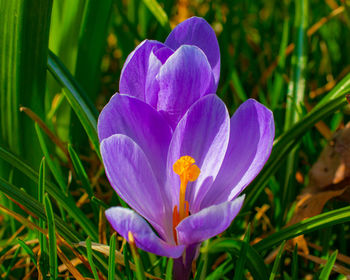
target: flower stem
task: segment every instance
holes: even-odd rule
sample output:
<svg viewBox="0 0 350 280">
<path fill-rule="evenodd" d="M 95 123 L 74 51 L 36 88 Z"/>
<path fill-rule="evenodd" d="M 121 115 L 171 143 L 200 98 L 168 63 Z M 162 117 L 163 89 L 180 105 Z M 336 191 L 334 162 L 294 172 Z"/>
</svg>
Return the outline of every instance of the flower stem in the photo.
<svg viewBox="0 0 350 280">
<path fill-rule="evenodd" d="M 193 260 L 196 258 L 197 254 L 197 249 L 199 248 L 199 244 L 195 244 L 187 246 L 182 256 L 176 259 L 174 259 L 173 270 L 173 279 L 176 280 L 184 280 L 189 279 L 191 271 L 192 265 Z"/>
</svg>

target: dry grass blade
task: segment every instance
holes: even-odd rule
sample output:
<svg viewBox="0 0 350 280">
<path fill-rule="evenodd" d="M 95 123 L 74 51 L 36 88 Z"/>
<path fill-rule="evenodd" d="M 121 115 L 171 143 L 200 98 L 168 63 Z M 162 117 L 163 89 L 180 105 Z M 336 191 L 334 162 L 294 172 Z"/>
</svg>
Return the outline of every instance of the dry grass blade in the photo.
<svg viewBox="0 0 350 280">
<path fill-rule="evenodd" d="M 63 264 L 65 264 L 68 270 L 75 278 L 76 279 L 80 280 L 84 280 L 85 279 L 81 274 L 76 268 L 72 262 L 66 257 L 58 245 L 57 247 L 57 251 L 58 257 L 59 257 Z"/>
<path fill-rule="evenodd" d="M 60 264 L 62 265 L 59 265 L 58 269 L 59 273 L 61 273 L 65 272 L 68 268 L 65 264 Z M 74 266 L 76 266 L 82 263 L 82 262 L 79 258 L 75 258 L 69 261 L 71 262 Z"/>
<path fill-rule="evenodd" d="M 29 220 L 20 215 L 13 211 L 7 208 L 0 204 L 0 210 L 7 214 L 11 216 L 24 225 L 33 230 L 37 230 L 46 235 L 47 235 L 47 231 L 42 229 L 35 224 Z"/>
<path fill-rule="evenodd" d="M 327 260 L 311 255 L 304 254 L 303 252 L 298 252 L 298 256 L 299 255 L 309 260 L 321 265 L 325 265 L 327 262 Z M 350 270 L 347 268 L 343 266 L 336 263 L 335 263 L 332 269 L 334 271 L 341 274 L 346 275 L 350 275 Z"/>
<path fill-rule="evenodd" d="M 340 253 L 339 252 L 337 256 L 337 260 L 339 260 L 339 261 L 344 263 L 348 265 L 350 265 L 350 257 L 342 254 Z M 323 249 L 323 247 L 316 244 L 312 243 L 309 242 L 308 244 L 310 248 L 316 249 L 317 250 L 321 252 Z M 330 249 L 329 254 L 332 254 L 333 252 L 333 250 L 331 250 Z"/>
<path fill-rule="evenodd" d="M 68 151 L 64 143 L 55 135 L 39 117 L 38 115 L 37 115 L 32 111 L 28 108 L 24 107 L 20 107 L 20 111 L 25 113 L 28 116 L 35 122 L 36 122 L 45 133 L 50 138 L 52 142 L 58 146 L 66 156 L 68 160 L 70 159 Z"/>
</svg>

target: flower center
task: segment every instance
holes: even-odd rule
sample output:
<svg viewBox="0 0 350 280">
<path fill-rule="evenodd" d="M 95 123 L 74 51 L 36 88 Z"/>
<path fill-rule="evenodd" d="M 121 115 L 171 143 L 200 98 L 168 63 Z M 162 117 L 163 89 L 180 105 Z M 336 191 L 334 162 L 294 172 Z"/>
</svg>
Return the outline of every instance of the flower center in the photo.
<svg viewBox="0 0 350 280">
<path fill-rule="evenodd" d="M 200 170 L 198 166 L 194 164 L 195 160 L 189 156 L 183 156 L 175 162 L 173 166 L 173 170 L 180 178 L 179 206 L 179 211 L 176 204 L 173 210 L 173 232 L 176 243 L 177 243 L 177 238 L 175 228 L 181 221 L 189 215 L 189 205 L 185 198 L 186 190 L 188 182 L 192 182 L 196 180 L 200 174 Z"/>
</svg>

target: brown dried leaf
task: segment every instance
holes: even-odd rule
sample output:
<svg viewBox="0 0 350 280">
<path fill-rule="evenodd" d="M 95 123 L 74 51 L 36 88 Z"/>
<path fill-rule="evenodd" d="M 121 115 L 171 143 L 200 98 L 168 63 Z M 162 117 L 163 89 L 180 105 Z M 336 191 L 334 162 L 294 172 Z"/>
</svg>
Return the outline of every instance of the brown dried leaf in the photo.
<svg viewBox="0 0 350 280">
<path fill-rule="evenodd" d="M 331 200 L 338 197 L 346 200 L 348 196 L 344 194 L 350 192 L 350 186 L 349 182 L 350 172 L 350 124 L 349 122 L 345 128 L 336 132 L 331 142 L 325 147 L 316 163 L 312 167 L 309 173 L 310 181 L 309 185 L 304 190 L 302 194 L 297 198 L 297 202 L 294 214 L 287 226 L 294 224 L 308 218 L 312 217 L 321 213 L 326 203 Z M 302 234 L 292 240 L 293 245 L 298 244 L 298 248 L 305 254 L 309 254 L 307 243 Z"/>
</svg>

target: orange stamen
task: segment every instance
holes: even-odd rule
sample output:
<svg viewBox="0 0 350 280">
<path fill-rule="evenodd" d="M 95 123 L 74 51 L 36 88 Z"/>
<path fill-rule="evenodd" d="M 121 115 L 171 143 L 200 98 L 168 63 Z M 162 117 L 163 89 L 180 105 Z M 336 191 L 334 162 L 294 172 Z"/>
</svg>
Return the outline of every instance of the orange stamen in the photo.
<svg viewBox="0 0 350 280">
<path fill-rule="evenodd" d="M 179 203 L 179 210 L 177 213 L 177 206 L 174 207 L 173 214 L 173 224 L 174 238 L 177 243 L 177 240 L 175 228 L 179 223 L 180 221 L 189 216 L 189 203 L 185 200 L 186 190 L 188 182 L 192 182 L 196 180 L 200 174 L 200 170 L 198 166 L 194 164 L 195 160 L 189 156 L 183 156 L 175 162 L 173 166 L 173 171 L 180 176 L 180 180 Z"/>
<path fill-rule="evenodd" d="M 179 223 L 180 221 L 179 214 L 177 209 L 177 205 L 176 204 L 173 210 L 173 234 L 176 245 L 177 243 L 177 234 L 175 229 Z"/>
</svg>

